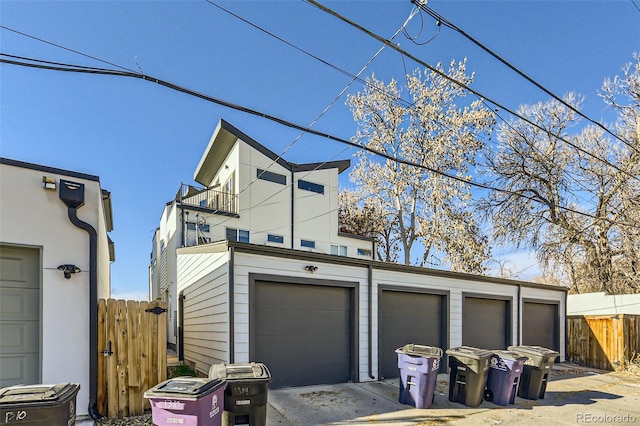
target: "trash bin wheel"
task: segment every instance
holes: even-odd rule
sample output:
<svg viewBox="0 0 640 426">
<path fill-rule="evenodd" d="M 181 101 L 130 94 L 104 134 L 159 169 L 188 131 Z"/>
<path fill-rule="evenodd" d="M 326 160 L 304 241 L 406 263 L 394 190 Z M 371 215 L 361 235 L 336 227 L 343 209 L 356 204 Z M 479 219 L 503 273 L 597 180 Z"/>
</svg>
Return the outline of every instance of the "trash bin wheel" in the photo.
<svg viewBox="0 0 640 426">
<path fill-rule="evenodd" d="M 485 389 L 484 394 L 484 398 L 486 401 L 493 402 L 494 398 L 493 392 L 489 389 Z"/>
</svg>

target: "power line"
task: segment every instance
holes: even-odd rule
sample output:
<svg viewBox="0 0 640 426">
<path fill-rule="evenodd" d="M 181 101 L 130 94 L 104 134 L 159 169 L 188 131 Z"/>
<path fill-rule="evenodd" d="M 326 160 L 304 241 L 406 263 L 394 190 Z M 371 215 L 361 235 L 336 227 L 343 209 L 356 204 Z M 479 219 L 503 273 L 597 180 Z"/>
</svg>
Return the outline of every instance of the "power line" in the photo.
<svg viewBox="0 0 640 426">
<path fill-rule="evenodd" d="M 610 130 L 602 124 L 592 119 L 581 111 L 558 96 L 526 74 L 518 68 L 510 63 L 495 52 L 448 20 L 437 12 L 418 0 L 409 0 L 415 5 L 437 20 L 438 22 L 459 33 L 502 63 L 532 84 L 575 113 L 600 128 L 632 149 L 639 153 L 640 151 L 632 145 Z"/>
<path fill-rule="evenodd" d="M 356 28 L 362 32 L 397 51 L 445 79 L 500 108 L 517 117 L 523 121 L 543 131 L 547 130 L 523 116 L 494 100 L 471 88 L 467 85 L 459 81 L 433 66 L 402 49 L 388 40 L 371 31 L 349 19 L 326 7 L 314 0 L 302 0 Z M 621 169 L 605 159 L 599 158 L 594 154 L 578 146 L 559 135 L 553 135 L 553 136 L 579 151 L 636 180 L 640 180 L 637 176 L 632 175 L 626 171 Z"/>
<path fill-rule="evenodd" d="M 216 104 L 252 115 L 261 117 L 287 127 L 295 129 L 354 147 L 391 161 L 425 170 L 430 172 L 477 188 L 509 194 L 535 202 L 545 204 L 539 199 L 515 191 L 494 187 L 490 185 L 459 177 L 410 160 L 401 159 L 371 148 L 331 134 L 312 129 L 258 110 L 253 109 L 198 92 L 164 80 L 147 75 L 113 70 L 109 71 L 99 70 L 87 70 L 82 66 L 64 67 L 40 64 L 27 63 L 0 58 L 0 62 L 19 66 L 78 73 L 87 73 L 102 75 L 137 78 Z M 604 220 L 612 224 L 634 227 L 638 227 L 638 225 L 617 222 L 606 217 L 602 218 L 564 206 L 556 206 L 557 209 L 592 218 Z M 5 55 L 0 52 L 0 57 Z"/>
</svg>

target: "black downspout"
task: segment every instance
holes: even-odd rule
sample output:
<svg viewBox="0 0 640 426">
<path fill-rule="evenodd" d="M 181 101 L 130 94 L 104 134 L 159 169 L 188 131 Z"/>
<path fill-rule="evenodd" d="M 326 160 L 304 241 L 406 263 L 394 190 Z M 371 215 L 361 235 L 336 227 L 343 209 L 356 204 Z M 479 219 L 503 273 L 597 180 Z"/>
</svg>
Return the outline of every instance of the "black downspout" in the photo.
<svg viewBox="0 0 640 426">
<path fill-rule="evenodd" d="M 564 306 L 564 314 L 565 312 L 564 319 L 565 319 L 564 323 L 564 362 L 568 361 L 567 360 L 568 349 L 567 334 L 568 320 L 567 313 L 568 291 L 565 291 Z M 558 336 L 559 340 L 560 336 Z"/>
<path fill-rule="evenodd" d="M 228 270 L 229 280 L 228 278 L 229 286 L 228 294 L 229 312 L 229 363 L 235 363 L 235 337 L 234 314 L 235 309 L 234 304 L 234 247 L 229 247 L 229 265 Z"/>
<path fill-rule="evenodd" d="M 372 325 L 372 318 L 373 316 L 372 311 L 373 303 L 372 299 L 373 279 L 373 265 L 369 264 L 368 267 L 368 375 L 370 379 L 375 379 L 372 369 L 373 369 L 372 354 L 373 354 L 372 347 L 372 343 L 373 339 L 372 332 L 373 328 Z"/>
</svg>

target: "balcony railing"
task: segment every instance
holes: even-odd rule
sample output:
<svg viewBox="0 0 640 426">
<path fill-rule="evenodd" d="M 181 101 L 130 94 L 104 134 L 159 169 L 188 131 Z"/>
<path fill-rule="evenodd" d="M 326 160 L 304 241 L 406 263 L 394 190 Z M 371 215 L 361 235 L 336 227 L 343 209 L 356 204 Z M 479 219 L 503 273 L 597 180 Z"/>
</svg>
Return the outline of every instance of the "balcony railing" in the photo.
<svg viewBox="0 0 640 426">
<path fill-rule="evenodd" d="M 179 192 L 176 197 L 176 201 L 183 205 L 203 208 L 214 212 L 226 214 L 238 214 L 238 198 L 237 194 L 232 194 L 212 188 L 200 188 L 190 185 L 182 184 Z"/>
</svg>

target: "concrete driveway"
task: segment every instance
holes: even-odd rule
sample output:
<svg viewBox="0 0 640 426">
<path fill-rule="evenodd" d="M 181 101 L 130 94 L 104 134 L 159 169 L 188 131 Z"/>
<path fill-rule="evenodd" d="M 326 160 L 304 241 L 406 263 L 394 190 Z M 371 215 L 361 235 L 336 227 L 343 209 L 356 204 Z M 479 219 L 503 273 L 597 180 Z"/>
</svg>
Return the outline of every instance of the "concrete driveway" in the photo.
<svg viewBox="0 0 640 426">
<path fill-rule="evenodd" d="M 377 382 L 314 386 L 273 390 L 268 391 L 267 425 L 423 425 L 507 425 L 511 424 L 526 425 L 635 424 L 640 425 L 640 381 L 635 377 L 625 374 L 585 369 L 565 364 L 554 365 L 544 399 L 534 401 L 517 398 L 514 405 L 503 407 L 485 401 L 476 409 L 448 401 L 448 375 L 439 375 L 433 406 L 427 409 L 416 409 L 398 402 L 398 379 Z"/>
</svg>

